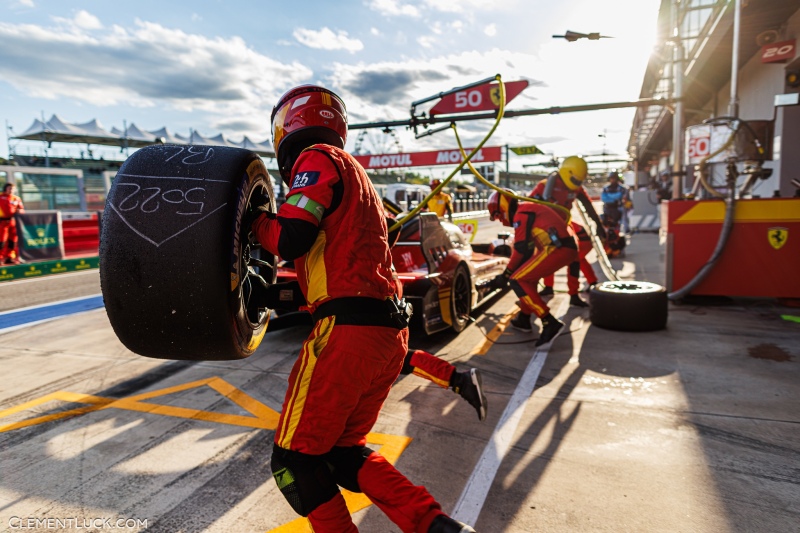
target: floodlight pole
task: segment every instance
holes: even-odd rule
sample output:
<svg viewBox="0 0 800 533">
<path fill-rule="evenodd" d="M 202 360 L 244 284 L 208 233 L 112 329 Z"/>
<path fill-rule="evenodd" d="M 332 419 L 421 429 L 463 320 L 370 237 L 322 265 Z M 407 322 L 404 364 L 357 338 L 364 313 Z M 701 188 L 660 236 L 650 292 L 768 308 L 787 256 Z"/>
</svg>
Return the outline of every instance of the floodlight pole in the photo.
<svg viewBox="0 0 800 533">
<path fill-rule="evenodd" d="M 673 98 L 676 102 L 673 115 L 673 143 L 672 152 L 673 158 L 672 175 L 673 179 L 672 194 L 672 199 L 678 199 L 682 197 L 683 191 L 683 141 L 683 128 L 684 108 L 681 100 L 683 96 L 684 52 L 681 36 L 681 0 L 674 0 L 672 5 L 673 47 L 672 75 L 673 81 Z"/>
<path fill-rule="evenodd" d="M 739 115 L 738 80 L 739 60 L 739 53 L 741 26 L 741 0 L 735 0 L 734 9 L 734 22 L 733 31 L 732 54 L 731 81 L 730 89 L 729 116 L 737 119 Z"/>
<path fill-rule="evenodd" d="M 509 158 L 510 160 L 509 145 L 507 144 L 505 145 L 506 165 L 506 182 L 505 184 L 507 188 L 510 188 L 510 173 Z"/>
</svg>

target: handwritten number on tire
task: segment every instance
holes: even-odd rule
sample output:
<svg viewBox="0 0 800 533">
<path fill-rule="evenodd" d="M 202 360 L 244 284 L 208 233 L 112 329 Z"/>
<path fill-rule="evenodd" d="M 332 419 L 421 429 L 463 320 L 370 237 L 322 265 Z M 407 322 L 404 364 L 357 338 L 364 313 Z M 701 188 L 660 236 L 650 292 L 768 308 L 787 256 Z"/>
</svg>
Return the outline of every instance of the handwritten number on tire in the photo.
<svg viewBox="0 0 800 533">
<path fill-rule="evenodd" d="M 161 187 L 151 187 L 143 188 L 139 185 L 134 183 L 119 183 L 118 187 L 125 186 L 134 187 L 133 191 L 116 206 L 122 212 L 132 211 L 138 208 L 142 212 L 148 214 L 159 210 L 162 201 L 168 204 L 179 205 L 186 203 L 188 207 L 181 207 L 175 213 L 179 215 L 199 215 L 203 213 L 204 201 L 194 201 L 190 198 L 190 194 L 205 194 L 205 188 L 197 187 L 184 191 L 180 189 L 172 189 L 162 192 Z"/>
</svg>

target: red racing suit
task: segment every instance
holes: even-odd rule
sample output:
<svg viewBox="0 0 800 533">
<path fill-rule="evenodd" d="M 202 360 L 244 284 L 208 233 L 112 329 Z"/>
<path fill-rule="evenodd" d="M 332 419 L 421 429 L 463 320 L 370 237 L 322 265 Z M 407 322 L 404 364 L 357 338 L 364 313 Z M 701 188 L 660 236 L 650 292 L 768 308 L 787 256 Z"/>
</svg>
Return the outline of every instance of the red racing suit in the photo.
<svg viewBox="0 0 800 533">
<path fill-rule="evenodd" d="M 604 228 L 583 186 L 576 190 L 569 189 L 557 173 L 556 174 L 550 198 L 544 198 L 547 179 L 541 180 L 527 196 L 551 202 L 571 210 L 576 199 L 582 203 L 590 216 L 595 222 L 600 233 L 604 233 Z M 567 282 L 569 295 L 578 294 L 579 284 L 579 269 L 583 274 L 589 284 L 597 283 L 598 279 L 590 263 L 586 260 L 586 256 L 593 248 L 590 236 L 584 227 L 572 220 L 568 222 L 577 239 L 578 245 L 578 265 L 568 265 L 568 273 Z M 554 286 L 554 273 L 543 278 L 544 285 L 550 287 Z"/>
<path fill-rule="evenodd" d="M 16 213 L 24 212 L 24 207 L 20 197 L 9 193 L 0 193 L 0 265 L 7 259 L 17 260 L 17 247 L 18 237 L 15 216 Z"/>
<path fill-rule="evenodd" d="M 574 236 L 562 217 L 552 209 L 540 204 L 520 201 L 512 221 L 515 232 L 513 251 L 507 267 L 511 274 L 509 279 L 511 287 L 519 298 L 522 312 L 535 315 L 540 318 L 548 314 L 550 310 L 538 294 L 537 286 L 540 279 L 577 260 L 578 254 Z"/>
<path fill-rule="evenodd" d="M 408 329 L 387 324 L 385 307 L 395 293 L 383 206 L 362 167 L 346 151 L 318 143 L 302 152 L 294 165 L 288 198 L 276 215 L 262 214 L 252 226 L 263 248 L 287 260 L 294 260 L 298 281 L 316 323 L 292 369 L 274 441 L 272 467 L 276 483 L 294 509 L 309 520 L 315 532 L 356 532 L 338 486 L 365 494 L 405 532 L 425 531 L 436 516 L 443 514 L 437 501 L 421 486 L 415 486 L 380 455 L 365 447 L 367 434 L 377 420 L 380 409 L 402 367 L 407 351 Z"/>
</svg>

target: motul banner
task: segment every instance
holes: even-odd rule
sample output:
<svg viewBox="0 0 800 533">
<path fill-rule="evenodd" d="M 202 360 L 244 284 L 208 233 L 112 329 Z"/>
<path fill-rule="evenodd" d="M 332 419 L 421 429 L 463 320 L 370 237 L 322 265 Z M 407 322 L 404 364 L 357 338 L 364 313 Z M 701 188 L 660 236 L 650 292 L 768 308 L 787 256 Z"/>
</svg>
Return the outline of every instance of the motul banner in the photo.
<svg viewBox="0 0 800 533">
<path fill-rule="evenodd" d="M 64 246 L 61 213 L 60 211 L 42 211 L 36 212 L 17 213 L 16 217 L 20 257 L 27 262 L 34 261 L 60 259 L 64 258 Z"/>
<path fill-rule="evenodd" d="M 363 155 L 353 156 L 365 169 L 381 169 L 422 166 L 453 165 L 461 163 L 462 159 L 460 150 L 446 150 L 410 153 Z M 498 161 L 502 161 L 502 146 L 482 147 L 470 160 L 473 164 Z M 472 148 L 464 148 L 467 154 L 471 153 Z"/>
</svg>

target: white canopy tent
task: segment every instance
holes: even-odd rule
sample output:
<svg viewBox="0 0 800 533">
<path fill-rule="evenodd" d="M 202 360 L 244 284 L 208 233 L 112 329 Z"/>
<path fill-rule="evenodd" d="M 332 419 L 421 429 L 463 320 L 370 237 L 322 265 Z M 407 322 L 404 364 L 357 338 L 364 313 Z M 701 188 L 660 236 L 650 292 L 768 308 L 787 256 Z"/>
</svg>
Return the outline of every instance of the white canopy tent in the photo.
<svg viewBox="0 0 800 533">
<path fill-rule="evenodd" d="M 158 143 L 171 144 L 197 144 L 217 146 L 229 146 L 247 149 L 265 157 L 274 159 L 275 155 L 270 142 L 255 143 L 245 136 L 241 142 L 234 142 L 227 139 L 221 134 L 207 139 L 192 129 L 189 136 L 174 135 L 168 131 L 166 127 L 153 131 L 143 131 L 133 123 L 123 129 L 113 128 L 109 133 L 96 119 L 82 124 L 72 124 L 64 122 L 61 118 L 54 114 L 46 123 L 36 118 L 31 126 L 20 135 L 12 136 L 12 139 L 47 142 L 49 146 L 52 142 L 113 146 L 124 148 L 138 148 Z"/>
</svg>

